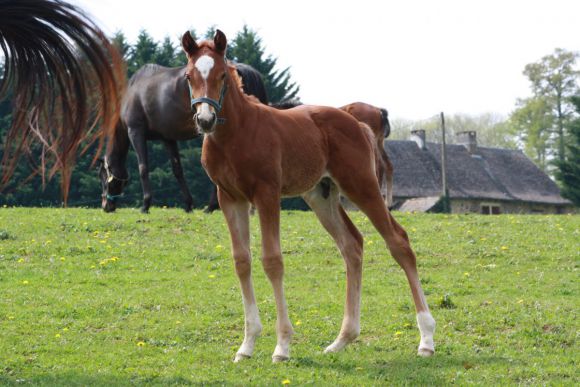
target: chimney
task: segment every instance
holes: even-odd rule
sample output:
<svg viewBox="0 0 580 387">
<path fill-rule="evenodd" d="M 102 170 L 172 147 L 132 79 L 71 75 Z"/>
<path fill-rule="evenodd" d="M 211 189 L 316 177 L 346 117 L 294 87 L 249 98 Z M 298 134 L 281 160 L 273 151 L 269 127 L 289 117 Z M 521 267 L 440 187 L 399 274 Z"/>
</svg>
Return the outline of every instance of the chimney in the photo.
<svg viewBox="0 0 580 387">
<path fill-rule="evenodd" d="M 417 130 L 412 130 L 411 133 L 410 140 L 415 141 L 420 149 L 424 150 L 425 148 L 426 150 L 426 133 L 424 129 L 419 129 Z"/>
<path fill-rule="evenodd" d="M 466 147 L 470 154 L 474 154 L 476 152 L 477 148 L 477 144 L 476 131 L 463 131 L 465 132 L 461 132 L 457 133 L 457 137 L 458 143 Z"/>
</svg>

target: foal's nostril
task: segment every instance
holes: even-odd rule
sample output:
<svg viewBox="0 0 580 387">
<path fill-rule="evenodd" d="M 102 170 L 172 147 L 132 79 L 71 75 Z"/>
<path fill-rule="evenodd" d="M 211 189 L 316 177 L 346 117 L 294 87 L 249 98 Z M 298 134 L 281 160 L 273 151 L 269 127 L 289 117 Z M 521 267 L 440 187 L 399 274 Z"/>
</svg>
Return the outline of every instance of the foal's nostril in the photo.
<svg viewBox="0 0 580 387">
<path fill-rule="evenodd" d="M 201 116 L 198 114 L 194 115 L 198 126 L 203 129 L 208 130 L 206 129 L 211 129 L 214 125 L 216 121 L 216 117 L 215 113 L 212 113 L 209 117 Z"/>
</svg>

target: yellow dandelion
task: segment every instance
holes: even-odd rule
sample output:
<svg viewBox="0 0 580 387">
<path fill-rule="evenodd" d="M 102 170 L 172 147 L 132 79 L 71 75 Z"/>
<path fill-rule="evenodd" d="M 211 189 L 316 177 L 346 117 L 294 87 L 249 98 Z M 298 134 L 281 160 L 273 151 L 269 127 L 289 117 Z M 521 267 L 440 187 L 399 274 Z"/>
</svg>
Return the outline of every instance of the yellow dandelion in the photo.
<svg viewBox="0 0 580 387">
<path fill-rule="evenodd" d="M 405 322 L 404 326 L 403 324 L 404 328 L 408 328 L 412 326 L 413 325 L 407 322 L 406 324 Z"/>
<path fill-rule="evenodd" d="M 141 341 L 140 340 L 137 344 L 138 347 L 142 347 L 145 346 L 145 342 Z"/>
<path fill-rule="evenodd" d="M 282 385 L 287 385 L 291 383 L 289 379 L 286 379 L 282 381 Z"/>
<path fill-rule="evenodd" d="M 364 370 L 363 369 L 363 367 L 359 367 L 361 366 L 354 368 L 358 371 Z"/>
<path fill-rule="evenodd" d="M 66 332 L 70 329 L 68 327 L 64 327 L 62 330 L 64 332 Z"/>
<path fill-rule="evenodd" d="M 178 325 L 182 323 L 182 322 L 178 320 L 177 322 L 176 320 L 176 325 Z"/>
<path fill-rule="evenodd" d="M 95 265 L 91 265 L 90 268 L 90 269 L 94 269 L 97 267 Z"/>
<path fill-rule="evenodd" d="M 216 277 L 214 274 L 210 274 L 208 277 L 208 278 L 212 279 Z"/>
<path fill-rule="evenodd" d="M 521 299 L 516 302 L 519 304 L 520 304 L 524 302 L 524 301 L 525 300 Z"/>
<path fill-rule="evenodd" d="M 29 281 L 27 280 L 23 280 L 22 283 L 24 285 L 28 285 L 29 283 Z"/>
<path fill-rule="evenodd" d="M 299 321 L 295 321 L 297 322 L 294 324 L 298 326 L 302 324 L 301 320 L 297 320 Z"/>
<path fill-rule="evenodd" d="M 8 315 L 8 320 L 13 320 L 16 318 L 14 316 L 10 315 L 9 317 Z"/>
<path fill-rule="evenodd" d="M 67 259 L 64 257 L 60 257 L 60 261 L 64 261 Z"/>
<path fill-rule="evenodd" d="M 462 274 L 466 277 L 469 277 L 470 275 L 470 273 L 469 272 L 465 272 Z"/>
<path fill-rule="evenodd" d="M 23 263 L 25 261 L 24 258 L 20 258 L 20 260 L 19 258 L 17 262 L 19 263 Z"/>
<path fill-rule="evenodd" d="M 107 241 L 103 239 L 104 240 L 100 240 L 99 243 L 103 244 L 107 243 Z"/>
<path fill-rule="evenodd" d="M 58 332 L 56 335 L 55 333 L 55 338 L 60 338 L 61 336 Z"/>
<path fill-rule="evenodd" d="M 216 250 L 218 251 L 223 249 L 223 246 L 220 244 L 219 244 L 215 246 L 215 250 Z"/>
<path fill-rule="evenodd" d="M 486 237 L 482 237 L 481 236 L 480 241 L 485 241 L 488 239 Z"/>
<path fill-rule="evenodd" d="M 399 336 L 403 334 L 403 332 L 401 331 L 396 331 L 394 335 L 397 336 Z"/>
<path fill-rule="evenodd" d="M 506 246 L 501 246 L 501 250 L 505 250 L 503 251 L 508 250 L 508 247 Z"/>
</svg>

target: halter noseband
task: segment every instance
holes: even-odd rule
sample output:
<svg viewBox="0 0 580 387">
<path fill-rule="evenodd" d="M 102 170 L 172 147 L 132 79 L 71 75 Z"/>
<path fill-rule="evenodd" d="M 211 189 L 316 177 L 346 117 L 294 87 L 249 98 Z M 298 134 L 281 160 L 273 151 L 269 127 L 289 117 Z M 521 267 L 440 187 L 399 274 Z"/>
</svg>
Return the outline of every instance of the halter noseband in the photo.
<svg viewBox="0 0 580 387">
<path fill-rule="evenodd" d="M 104 168 L 107 174 L 107 183 L 108 183 L 112 182 L 114 178 L 115 179 L 121 181 L 125 185 L 129 182 L 129 177 L 123 179 L 116 176 L 112 173 L 108 164 L 106 157 L 104 159 Z M 116 202 L 116 199 L 124 196 L 124 193 L 119 194 L 115 195 L 111 195 L 108 193 L 101 196 L 105 197 L 108 200 L 115 202 Z"/>
<path fill-rule="evenodd" d="M 211 98 L 205 97 L 193 98 L 193 91 L 188 80 L 188 84 L 190 95 L 190 99 L 191 109 L 193 113 L 196 113 L 195 105 L 199 103 L 206 103 L 210 105 L 215 109 L 216 115 L 220 112 L 222 108 L 225 95 L 227 91 L 227 83 L 225 79 L 220 91 L 219 102 Z M 217 124 L 225 124 L 225 118 L 221 118 L 217 117 Z M 226 77 L 227 80 L 227 74 Z"/>
</svg>

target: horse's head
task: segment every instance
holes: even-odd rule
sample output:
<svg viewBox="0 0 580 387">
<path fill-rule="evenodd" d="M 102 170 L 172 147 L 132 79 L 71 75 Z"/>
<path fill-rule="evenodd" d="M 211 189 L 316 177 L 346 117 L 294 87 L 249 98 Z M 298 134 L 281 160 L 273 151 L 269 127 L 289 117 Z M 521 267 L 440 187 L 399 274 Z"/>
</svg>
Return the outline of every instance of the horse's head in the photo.
<svg viewBox="0 0 580 387">
<path fill-rule="evenodd" d="M 119 177 L 114 174 L 106 158 L 101 161 L 98 171 L 102 189 L 102 207 L 105 212 L 111 212 L 115 211 L 117 198 L 121 197 L 124 188 L 127 184 L 129 179 L 127 173 Z"/>
<path fill-rule="evenodd" d="M 227 40 L 223 32 L 217 29 L 213 41 L 203 41 L 197 44 L 188 30 L 182 37 L 182 46 L 188 58 L 188 63 L 185 70 L 185 77 L 187 78 L 190 89 L 192 109 L 194 113 L 194 121 L 199 131 L 207 134 L 213 132 L 219 120 L 217 116 L 221 109 L 227 87 L 228 67 L 225 58 Z"/>
</svg>

